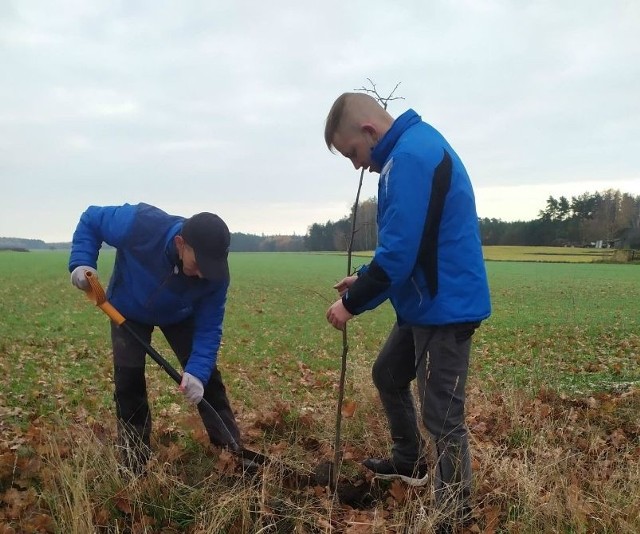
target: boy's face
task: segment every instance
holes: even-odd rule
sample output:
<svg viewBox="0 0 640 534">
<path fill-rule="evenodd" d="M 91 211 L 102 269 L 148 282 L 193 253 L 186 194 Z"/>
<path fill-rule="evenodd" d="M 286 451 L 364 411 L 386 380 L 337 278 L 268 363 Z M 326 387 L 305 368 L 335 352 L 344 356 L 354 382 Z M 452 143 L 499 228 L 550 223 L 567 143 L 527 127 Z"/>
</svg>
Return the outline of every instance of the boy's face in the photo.
<svg viewBox="0 0 640 534">
<path fill-rule="evenodd" d="M 371 157 L 371 150 L 375 145 L 375 141 L 371 133 L 364 127 L 360 129 L 351 129 L 345 128 L 337 131 L 333 140 L 333 145 L 336 150 L 351 161 L 356 170 L 363 169 L 369 170 L 369 172 L 378 172 L 373 163 Z"/>
<path fill-rule="evenodd" d="M 187 276 L 196 276 L 200 278 L 203 278 L 202 274 L 199 269 L 196 261 L 195 252 L 193 248 L 187 244 L 181 236 L 176 236 L 176 245 L 179 256 L 182 262 L 182 271 Z"/>
</svg>

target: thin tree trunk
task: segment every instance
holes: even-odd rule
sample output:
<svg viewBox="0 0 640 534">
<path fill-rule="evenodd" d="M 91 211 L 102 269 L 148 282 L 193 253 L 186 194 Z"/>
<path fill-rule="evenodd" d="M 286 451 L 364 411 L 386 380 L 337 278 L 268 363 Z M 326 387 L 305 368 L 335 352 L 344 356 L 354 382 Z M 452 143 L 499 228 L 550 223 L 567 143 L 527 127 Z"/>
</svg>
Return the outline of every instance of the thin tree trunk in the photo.
<svg viewBox="0 0 640 534">
<path fill-rule="evenodd" d="M 341 370 L 339 384 L 339 392 L 336 417 L 336 426 L 334 448 L 334 460 L 330 478 L 330 488 L 332 492 L 336 492 L 339 467 L 342 459 L 341 442 L 341 433 L 342 407 L 344 399 L 344 391 L 346 372 L 348 348 L 347 326 L 346 322 L 342 334 L 342 347 Z M 352 253 L 359 199 L 363 181 L 364 171 L 364 167 L 361 172 L 353 212 L 350 238 L 347 250 L 347 276 L 351 276 L 352 262 Z"/>
<path fill-rule="evenodd" d="M 348 348 L 347 325 L 346 322 L 342 333 L 342 342 L 343 346 L 341 364 L 341 371 L 339 385 L 339 393 L 337 406 L 335 439 L 334 448 L 334 460 L 330 475 L 330 488 L 334 495 L 337 496 L 337 480 L 339 468 L 342 459 L 341 442 L 341 433 L 342 407 L 344 399 L 344 391 L 347 361 Z M 360 194 L 362 186 L 364 173 L 364 167 L 361 171 L 353 212 L 350 237 L 347 252 L 347 276 L 351 276 L 352 262 L 352 252 L 356 227 L 356 221 Z M 389 101 L 403 98 L 393 96 L 400 83 L 398 83 L 391 92 L 388 97 L 384 98 L 378 94 L 376 86 L 371 79 L 367 78 L 373 89 L 361 88 L 361 91 L 373 94 L 374 96 L 386 110 Z"/>
</svg>

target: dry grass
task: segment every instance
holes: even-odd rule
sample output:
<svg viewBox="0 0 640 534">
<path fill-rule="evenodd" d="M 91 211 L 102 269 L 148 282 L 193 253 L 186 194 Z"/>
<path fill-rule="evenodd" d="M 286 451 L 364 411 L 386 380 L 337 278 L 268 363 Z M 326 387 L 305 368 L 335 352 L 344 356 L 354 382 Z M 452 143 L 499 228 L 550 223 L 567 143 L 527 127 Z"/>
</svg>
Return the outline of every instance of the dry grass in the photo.
<svg viewBox="0 0 640 534">
<path fill-rule="evenodd" d="M 640 531 L 640 477 L 638 437 L 640 430 L 637 417 L 632 415 L 640 408 L 640 391 L 636 390 L 620 395 L 603 395 L 600 400 L 592 398 L 568 400 L 544 391 L 534 398 L 515 390 L 488 397 L 475 390 L 471 423 L 476 459 L 476 480 L 480 514 L 485 517 L 485 527 L 492 522 L 506 532 L 605 532 L 628 533 Z"/>
<path fill-rule="evenodd" d="M 397 482 L 386 486 L 383 498 L 359 509 L 341 504 L 323 487 L 292 488 L 278 463 L 267 466 L 256 477 L 243 477 L 233 472 L 233 460 L 225 452 L 210 450 L 197 441 L 156 443 L 154 459 L 144 477 L 135 477 L 119 469 L 111 433 L 77 424 L 61 433 L 52 433 L 46 443 L 46 461 L 41 477 L 46 505 L 55 521 L 55 531 L 73 534 L 98 533 L 265 533 L 270 532 L 432 533 L 441 516 L 432 506 L 431 488 L 408 489 Z M 640 532 L 640 453 L 637 414 L 640 407 L 640 394 L 637 390 L 598 398 L 568 399 L 544 391 L 535 396 L 514 390 L 487 395 L 474 385 L 469 392 L 469 416 L 474 460 L 477 527 L 470 532 L 565 533 L 615 532 L 625 534 Z M 388 437 L 370 389 L 362 385 L 363 407 L 345 424 L 346 459 L 342 477 L 353 476 L 358 469 L 353 460 L 372 454 L 387 454 Z M 292 446 L 284 450 L 278 441 L 271 446 L 285 462 L 311 463 L 328 450 L 310 453 L 307 445 L 281 428 L 279 432 Z M 307 430 L 312 436 L 329 422 L 322 420 Z M 178 422 L 190 426 L 192 419 Z"/>
<path fill-rule="evenodd" d="M 105 318 L 69 288 L 63 262 L 53 253 L 3 266 L 0 305 L 5 321 L 0 324 L 0 367 L 6 379 L 0 391 L 0 533 L 232 533 L 430 533 L 440 518 L 429 487 L 413 490 L 398 484 L 372 483 L 358 462 L 369 456 L 388 455 L 391 440 L 370 375 L 371 364 L 393 320 L 392 309 L 382 307 L 351 323 L 346 399 L 355 403 L 354 416 L 343 419 L 343 480 L 365 481 L 376 499 L 354 508 L 333 499 L 324 486 L 298 487 L 290 483 L 278 461 L 254 478 L 239 477 L 229 456 L 209 448 L 201 422 L 161 371 L 149 365 L 147 381 L 154 419 L 154 458 L 145 477 L 134 478 L 118 470 L 114 440 L 110 347 Z M 490 262 L 494 315 L 477 333 L 467 404 L 474 468 L 477 533 L 640 533 L 640 394 L 638 390 L 638 290 L 636 266 L 547 264 Z M 248 445 L 306 473 L 333 457 L 340 336 L 326 325 L 324 296 L 344 268 L 340 256 L 236 256 L 234 292 L 230 299 L 221 359 L 227 387 Z M 157 339 L 160 352 L 170 357 L 170 350 Z"/>
</svg>

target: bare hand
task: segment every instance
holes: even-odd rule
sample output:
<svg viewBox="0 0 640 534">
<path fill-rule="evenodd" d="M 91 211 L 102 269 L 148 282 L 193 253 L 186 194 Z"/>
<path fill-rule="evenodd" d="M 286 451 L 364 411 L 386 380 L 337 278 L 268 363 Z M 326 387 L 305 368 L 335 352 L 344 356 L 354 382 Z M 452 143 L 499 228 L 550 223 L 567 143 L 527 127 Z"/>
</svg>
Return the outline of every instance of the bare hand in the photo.
<svg viewBox="0 0 640 534">
<path fill-rule="evenodd" d="M 338 300 L 327 310 L 326 317 L 328 322 L 335 328 L 339 330 L 344 330 L 347 321 L 348 321 L 354 316 L 348 311 L 347 311 L 342 302 L 342 300 Z"/>
<path fill-rule="evenodd" d="M 357 280 L 358 276 L 356 275 L 346 277 L 332 287 L 337 290 L 340 296 L 343 296 L 351 286 Z"/>
</svg>

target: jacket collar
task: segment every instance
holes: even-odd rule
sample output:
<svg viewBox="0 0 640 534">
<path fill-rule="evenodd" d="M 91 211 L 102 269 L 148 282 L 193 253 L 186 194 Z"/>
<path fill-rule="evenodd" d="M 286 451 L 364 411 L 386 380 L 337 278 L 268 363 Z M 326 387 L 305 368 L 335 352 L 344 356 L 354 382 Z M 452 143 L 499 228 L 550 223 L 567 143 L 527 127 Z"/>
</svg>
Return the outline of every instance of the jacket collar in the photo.
<svg viewBox="0 0 640 534">
<path fill-rule="evenodd" d="M 410 127 L 421 121 L 421 117 L 411 108 L 397 118 L 393 123 L 390 128 L 374 147 L 372 148 L 371 157 L 376 166 L 381 169 L 386 161 L 401 135 Z"/>
</svg>

